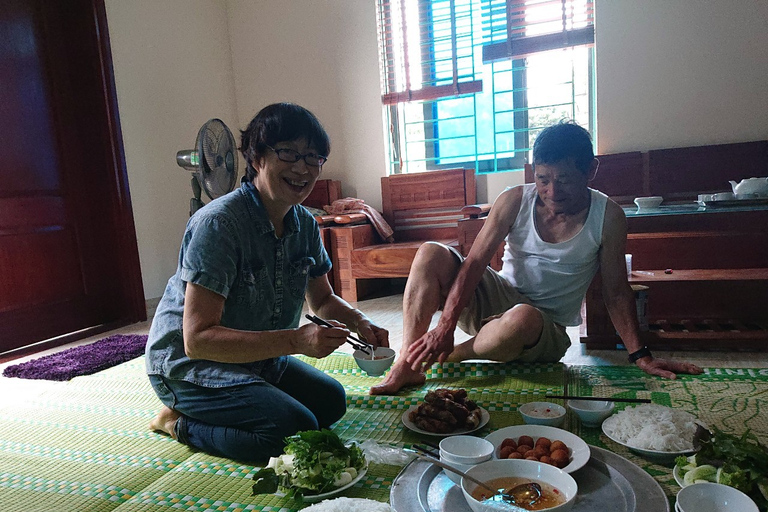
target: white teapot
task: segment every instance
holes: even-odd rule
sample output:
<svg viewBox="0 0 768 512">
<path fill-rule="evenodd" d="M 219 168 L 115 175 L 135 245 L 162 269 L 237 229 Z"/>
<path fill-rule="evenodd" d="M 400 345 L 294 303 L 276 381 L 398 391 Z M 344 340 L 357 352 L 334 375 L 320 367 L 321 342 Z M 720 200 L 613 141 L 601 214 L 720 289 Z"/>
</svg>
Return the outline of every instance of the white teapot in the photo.
<svg viewBox="0 0 768 512">
<path fill-rule="evenodd" d="M 742 197 L 755 195 L 763 197 L 768 197 L 768 177 L 763 177 L 759 178 L 753 177 L 754 178 L 744 179 L 737 183 L 734 181 L 729 181 L 735 194 Z"/>
</svg>

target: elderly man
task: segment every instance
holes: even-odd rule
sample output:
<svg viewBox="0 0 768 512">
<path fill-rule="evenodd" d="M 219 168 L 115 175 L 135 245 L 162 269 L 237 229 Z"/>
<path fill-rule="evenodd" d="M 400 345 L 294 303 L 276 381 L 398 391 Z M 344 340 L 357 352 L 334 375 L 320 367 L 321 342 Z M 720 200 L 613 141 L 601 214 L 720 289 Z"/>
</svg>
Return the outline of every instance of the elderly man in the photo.
<svg viewBox="0 0 768 512">
<path fill-rule="evenodd" d="M 425 370 L 435 362 L 487 359 L 496 361 L 551 362 L 561 359 L 571 344 L 565 328 L 581 324 L 580 310 L 585 293 L 597 270 L 601 271 L 605 301 L 611 318 L 629 353 L 629 360 L 649 374 L 674 379 L 677 373 L 702 373 L 696 365 L 655 358 L 640 342 L 634 296 L 627 280 L 624 255 L 627 235 L 626 220 L 622 209 L 605 195 L 586 186 L 598 166 L 588 132 L 574 123 L 565 122 L 548 127 L 539 134 L 532 149 L 535 183 L 508 188 L 497 199 L 466 260 L 453 249 L 438 243 L 426 243 L 419 250 L 413 264 L 404 295 L 404 336 L 400 357 L 384 381 L 371 389 L 371 394 L 394 394 L 403 387 L 419 385 L 425 381 Z M 497 273 L 487 266 L 502 240 L 506 240 L 502 270 Z M 453 344 L 456 325 L 474 337 L 458 345 Z M 428 332 L 432 316 L 440 308 L 442 313 L 436 327 Z"/>
</svg>

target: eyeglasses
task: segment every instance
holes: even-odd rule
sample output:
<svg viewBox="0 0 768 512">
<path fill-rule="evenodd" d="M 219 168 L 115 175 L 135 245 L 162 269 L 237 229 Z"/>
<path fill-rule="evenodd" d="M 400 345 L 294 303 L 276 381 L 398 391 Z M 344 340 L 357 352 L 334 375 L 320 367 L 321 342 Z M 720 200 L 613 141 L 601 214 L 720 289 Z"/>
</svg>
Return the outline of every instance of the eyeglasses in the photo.
<svg viewBox="0 0 768 512">
<path fill-rule="evenodd" d="M 312 153 L 302 154 L 292 149 L 284 148 L 280 148 L 276 149 L 268 145 L 266 147 L 273 151 L 281 161 L 292 163 L 298 162 L 299 160 L 303 159 L 308 166 L 320 167 L 327 161 L 327 157 Z"/>
</svg>

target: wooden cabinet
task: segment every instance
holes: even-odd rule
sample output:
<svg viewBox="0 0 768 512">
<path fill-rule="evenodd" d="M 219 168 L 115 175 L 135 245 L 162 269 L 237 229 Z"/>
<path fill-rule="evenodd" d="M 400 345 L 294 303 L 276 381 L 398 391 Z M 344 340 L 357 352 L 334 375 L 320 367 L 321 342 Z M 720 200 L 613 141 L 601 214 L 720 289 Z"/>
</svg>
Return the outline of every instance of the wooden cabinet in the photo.
<svg viewBox="0 0 768 512">
<path fill-rule="evenodd" d="M 627 253 L 633 255 L 631 283 L 647 285 L 647 310 L 648 330 L 641 333 L 642 341 L 651 348 L 669 350 L 713 349 L 732 350 L 768 350 L 768 208 L 706 211 L 692 207 L 690 213 L 661 209 L 654 215 L 628 215 Z M 589 289 L 585 299 L 585 322 L 582 326 L 581 341 L 589 348 L 614 348 L 621 342 L 609 317 L 602 296 L 599 273 Z"/>
</svg>

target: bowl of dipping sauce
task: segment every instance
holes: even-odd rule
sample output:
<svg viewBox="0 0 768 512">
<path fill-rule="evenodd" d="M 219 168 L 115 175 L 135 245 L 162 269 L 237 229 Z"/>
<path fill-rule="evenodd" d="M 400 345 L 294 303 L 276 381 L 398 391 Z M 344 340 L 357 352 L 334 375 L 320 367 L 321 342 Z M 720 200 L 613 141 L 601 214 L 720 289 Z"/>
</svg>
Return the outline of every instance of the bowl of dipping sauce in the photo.
<svg viewBox="0 0 768 512">
<path fill-rule="evenodd" d="M 386 347 L 377 347 L 373 354 L 359 350 L 355 350 L 353 356 L 358 366 L 370 376 L 381 376 L 390 368 L 394 361 L 396 353 L 393 349 Z"/>
<path fill-rule="evenodd" d="M 541 488 L 541 495 L 534 508 L 511 508 L 502 501 L 500 496 L 488 497 L 489 491 L 466 478 L 462 478 L 461 485 L 467 503 L 474 512 L 496 512 L 507 509 L 514 510 L 542 510 L 564 512 L 573 507 L 578 490 L 578 484 L 571 475 L 551 465 L 535 461 L 515 459 L 496 459 L 479 464 L 470 468 L 466 473 L 494 489 L 510 489 L 518 485 L 529 483 L 537 483 Z"/>
<path fill-rule="evenodd" d="M 518 409 L 526 424 L 543 425 L 559 427 L 564 423 L 566 411 L 564 407 L 554 403 L 548 402 L 531 402 L 521 405 Z"/>
</svg>

